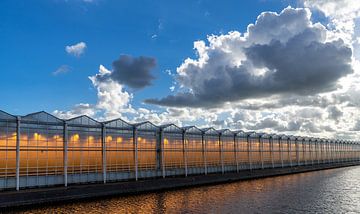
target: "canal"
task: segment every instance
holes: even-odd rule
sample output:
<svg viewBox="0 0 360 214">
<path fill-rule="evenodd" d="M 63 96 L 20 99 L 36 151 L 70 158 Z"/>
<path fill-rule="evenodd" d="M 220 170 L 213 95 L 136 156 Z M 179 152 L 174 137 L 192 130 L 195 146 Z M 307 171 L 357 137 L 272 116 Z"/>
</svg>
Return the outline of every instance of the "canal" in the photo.
<svg viewBox="0 0 360 214">
<path fill-rule="evenodd" d="M 342 168 L 275 177 L 210 186 L 206 186 L 162 192 L 145 194 L 125 197 L 116 197 L 84 202 L 76 202 L 68 204 L 33 208 L 24 212 L 27 213 L 360 213 L 360 166 Z"/>
</svg>

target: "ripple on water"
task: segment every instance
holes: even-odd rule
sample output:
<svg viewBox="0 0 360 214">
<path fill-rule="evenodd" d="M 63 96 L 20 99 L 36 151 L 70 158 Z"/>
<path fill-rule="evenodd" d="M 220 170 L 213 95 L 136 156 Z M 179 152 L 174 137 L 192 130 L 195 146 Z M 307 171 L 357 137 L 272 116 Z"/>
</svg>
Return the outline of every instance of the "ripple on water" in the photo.
<svg viewBox="0 0 360 214">
<path fill-rule="evenodd" d="M 360 213 L 360 186 L 358 179 L 360 176 L 360 167 L 348 167 L 343 168 L 276 177 L 218 185 L 200 187 L 155 193 L 145 194 L 136 196 L 120 197 L 87 202 L 81 202 L 49 207 L 41 207 L 26 211 L 24 213 L 102 213 L 205 213 L 209 214 L 214 213 Z"/>
</svg>

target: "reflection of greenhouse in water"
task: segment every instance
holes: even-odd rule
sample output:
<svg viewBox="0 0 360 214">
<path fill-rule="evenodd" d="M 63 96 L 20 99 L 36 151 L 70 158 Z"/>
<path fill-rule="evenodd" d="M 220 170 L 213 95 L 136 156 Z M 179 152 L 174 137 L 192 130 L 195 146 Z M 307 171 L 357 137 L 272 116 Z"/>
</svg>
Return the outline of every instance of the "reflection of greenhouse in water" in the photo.
<svg viewBox="0 0 360 214">
<path fill-rule="evenodd" d="M 360 160 L 360 144 L 352 141 L 348 141 L 302 137 L 251 132 L 225 130 L 216 130 L 212 128 L 200 129 L 194 126 L 186 127 L 179 127 L 173 124 L 157 126 L 149 122 L 130 124 L 120 119 L 100 123 L 86 116 L 82 116 L 67 120 L 61 120 L 45 112 L 40 112 L 19 117 L 0 111 L 0 190 L 21 188 L 96 182 L 105 182 L 127 180 L 134 180 L 151 177 L 184 176 L 195 174 L 238 172 L 242 170 L 287 167 L 355 161 Z"/>
</svg>

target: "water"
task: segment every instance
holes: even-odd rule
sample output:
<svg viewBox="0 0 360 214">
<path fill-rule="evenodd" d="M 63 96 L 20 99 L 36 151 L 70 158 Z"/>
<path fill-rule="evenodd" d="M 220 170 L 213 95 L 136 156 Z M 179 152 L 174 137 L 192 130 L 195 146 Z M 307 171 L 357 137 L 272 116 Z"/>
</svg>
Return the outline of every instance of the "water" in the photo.
<svg viewBox="0 0 360 214">
<path fill-rule="evenodd" d="M 135 196 L 110 198 L 87 202 L 81 202 L 48 207 L 40 207 L 24 212 L 27 213 L 360 213 L 360 166 L 298 174 L 225 184 L 210 186 L 200 187 L 157 193 L 146 194 Z"/>
</svg>

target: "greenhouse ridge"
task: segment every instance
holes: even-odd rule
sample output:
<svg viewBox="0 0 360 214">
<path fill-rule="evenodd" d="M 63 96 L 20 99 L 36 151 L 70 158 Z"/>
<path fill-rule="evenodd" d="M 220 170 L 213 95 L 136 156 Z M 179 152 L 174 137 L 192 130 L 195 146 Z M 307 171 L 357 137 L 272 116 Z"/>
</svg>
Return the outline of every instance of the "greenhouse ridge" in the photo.
<svg viewBox="0 0 360 214">
<path fill-rule="evenodd" d="M 360 161 L 360 143 L 353 141 L 293 136 L 251 132 L 233 131 L 228 129 L 218 130 L 211 128 L 200 129 L 195 126 L 179 127 L 173 124 L 157 126 L 148 121 L 132 124 L 120 119 L 103 122 L 99 122 L 87 116 L 80 116 L 67 120 L 63 120 L 43 111 L 22 116 L 16 116 L 0 111 L 0 190 L 11 189 L 18 190 L 23 188 L 101 182 L 110 182 L 172 176 L 185 176 L 199 174 L 236 172 L 240 173 L 246 170 L 265 169 L 327 164 Z"/>
</svg>

